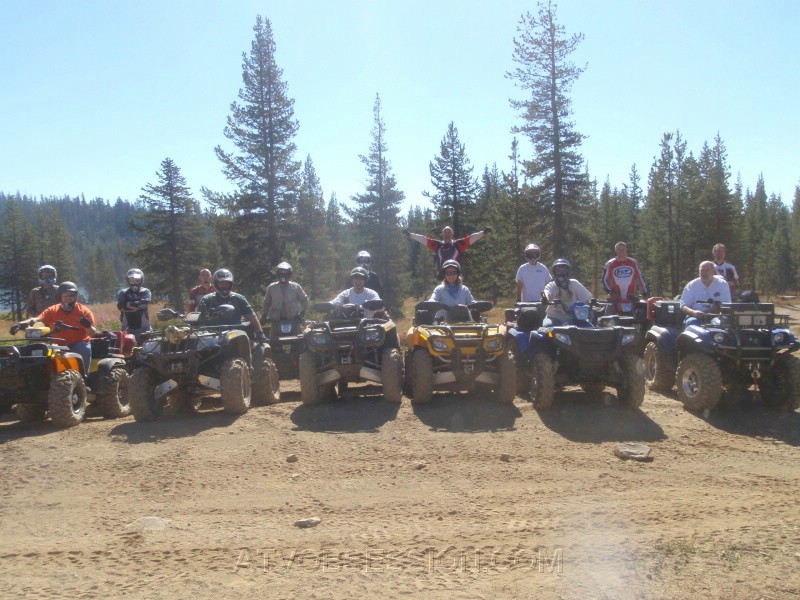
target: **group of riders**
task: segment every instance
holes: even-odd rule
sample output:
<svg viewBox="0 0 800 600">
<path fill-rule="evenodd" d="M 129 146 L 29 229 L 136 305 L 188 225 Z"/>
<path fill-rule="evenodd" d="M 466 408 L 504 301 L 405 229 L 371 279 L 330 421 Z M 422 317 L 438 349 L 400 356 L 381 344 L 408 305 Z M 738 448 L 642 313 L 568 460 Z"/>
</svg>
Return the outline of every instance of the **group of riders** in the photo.
<svg viewBox="0 0 800 600">
<path fill-rule="evenodd" d="M 96 333 L 94 316 L 88 307 L 78 302 L 78 287 L 68 280 L 57 285 L 57 270 L 51 265 L 42 265 L 38 271 L 39 285 L 30 292 L 26 319 L 11 326 L 11 335 L 38 322 L 60 331 L 59 336 L 71 350 L 80 353 L 86 366 L 91 360 L 90 338 Z M 524 249 L 525 261 L 516 272 L 516 302 L 548 301 L 544 326 L 562 325 L 571 323 L 570 308 L 577 302 L 587 303 L 593 296 L 582 283 L 571 276 L 571 263 L 565 258 L 556 258 L 550 269 L 540 261 L 541 249 L 533 242 Z M 473 294 L 463 282 L 461 261 L 465 251 L 492 231 L 490 227 L 455 240 L 453 228 L 446 226 L 440 240 L 403 230 L 407 237 L 433 251 L 439 282 L 428 299 L 449 307 L 474 302 Z M 699 276 L 686 285 L 680 298 L 681 309 L 685 314 L 685 325 L 698 323 L 712 302 L 730 302 L 732 289 L 738 284 L 738 274 L 734 266 L 726 261 L 726 247 L 719 243 L 712 248 L 713 260 L 700 263 Z M 230 270 L 221 267 L 212 274 L 207 268 L 199 272 L 199 284 L 189 292 L 189 311 L 198 311 L 201 325 L 221 305 L 231 305 L 236 313 L 232 318 L 250 320 L 257 340 L 268 338 L 247 299 L 233 290 L 234 278 Z M 308 307 L 308 296 L 300 285 L 292 280 L 294 270 L 285 260 L 274 267 L 277 279 L 267 287 L 262 308 L 262 318 L 270 323 L 269 338 L 279 337 L 278 323 L 282 321 L 302 322 Z M 627 243 L 620 241 L 615 246 L 615 256 L 604 265 L 602 284 L 608 296 L 609 312 L 616 312 L 621 305 L 632 300 L 638 291 L 647 298 L 649 289 L 637 261 L 627 254 Z M 127 288 L 118 293 L 117 300 L 122 330 L 135 335 L 138 342 L 144 333 L 152 330 L 148 309 L 152 296 L 150 290 L 143 286 L 144 274 L 139 268 L 132 268 L 126 274 Z M 379 276 L 371 269 L 371 254 L 363 249 L 356 256 L 356 265 L 349 274 L 349 286 L 330 301 L 334 305 L 362 305 L 369 300 L 381 299 L 383 291 Z M 444 309 L 436 315 L 442 317 Z"/>
</svg>

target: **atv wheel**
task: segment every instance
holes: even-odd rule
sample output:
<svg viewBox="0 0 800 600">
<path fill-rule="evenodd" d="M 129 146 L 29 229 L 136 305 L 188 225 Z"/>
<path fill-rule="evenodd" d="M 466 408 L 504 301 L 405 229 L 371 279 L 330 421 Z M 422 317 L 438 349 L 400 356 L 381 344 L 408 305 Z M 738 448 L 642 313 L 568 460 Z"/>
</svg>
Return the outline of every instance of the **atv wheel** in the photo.
<svg viewBox="0 0 800 600">
<path fill-rule="evenodd" d="M 647 343 L 644 352 L 644 375 L 647 388 L 652 391 L 663 392 L 670 391 L 675 382 L 675 368 L 672 360 L 666 351 L 658 347 L 656 341 L 651 341 Z"/>
<path fill-rule="evenodd" d="M 128 397 L 130 404 L 131 411 L 136 421 L 151 421 L 157 419 L 162 415 L 164 406 L 164 399 L 154 400 L 157 377 L 157 373 L 148 367 L 138 367 L 133 373 L 129 381 L 128 388 Z"/>
<path fill-rule="evenodd" d="M 401 355 L 398 349 L 394 348 L 387 348 L 382 351 L 381 367 L 383 394 L 385 400 L 391 403 L 400 403 L 402 400 L 402 392 L 403 370 Z"/>
<path fill-rule="evenodd" d="M 85 383 L 82 377 L 78 372 L 71 370 L 66 370 L 56 374 L 52 377 L 48 395 L 48 411 L 51 419 L 57 427 L 72 427 L 77 425 L 83 420 L 87 405 L 87 395 Z"/>
<path fill-rule="evenodd" d="M 301 388 L 301 400 L 303 404 L 310 405 L 319 404 L 321 400 L 321 392 L 316 380 L 317 374 L 316 356 L 310 352 L 304 352 L 299 357 L 299 372 Z"/>
<path fill-rule="evenodd" d="M 252 386 L 252 399 L 254 405 L 263 404 L 274 404 L 280 402 L 280 382 L 278 372 L 274 362 L 270 359 L 265 357 L 259 363 L 255 365 L 255 379 Z"/>
<path fill-rule="evenodd" d="M 233 414 L 245 414 L 249 408 L 251 403 L 251 385 L 249 369 L 243 360 L 238 358 L 225 361 L 220 369 L 220 388 L 224 411 Z"/>
<path fill-rule="evenodd" d="M 683 403 L 685 408 L 692 411 L 704 411 L 713 409 L 719 402 L 722 392 L 722 384 L 721 373 L 718 365 L 710 356 L 700 353 L 692 353 L 683 358 L 678 366 L 676 377 L 679 400 Z"/>
<path fill-rule="evenodd" d="M 22 422 L 27 422 L 44 421 L 46 414 L 46 406 L 42 404 L 36 404 L 20 403 L 16 405 L 16 412 L 18 419 Z"/>
<path fill-rule="evenodd" d="M 623 379 L 622 385 L 616 388 L 618 398 L 625 408 L 634 409 L 639 408 L 643 403 L 645 391 L 645 381 L 643 360 L 637 354 L 631 353 L 623 355 L 620 359 L 619 364 Z"/>
<path fill-rule="evenodd" d="M 433 361 L 431 356 L 425 349 L 416 349 L 412 355 L 412 404 L 427 404 L 432 401 L 433 391 Z"/>
<path fill-rule="evenodd" d="M 784 410 L 794 410 L 800 407 L 800 358 L 790 355 L 779 359 L 764 376 L 760 384 L 761 396 L 765 404 L 773 408 Z"/>
<path fill-rule="evenodd" d="M 101 415 L 105 418 L 120 418 L 128 416 L 131 411 L 128 399 L 128 390 L 129 376 L 124 367 L 121 365 L 114 368 L 109 372 L 103 375 L 102 382 L 99 387 L 104 390 L 102 394 L 98 393 L 96 398 L 95 403 Z"/>
<path fill-rule="evenodd" d="M 521 356 L 516 339 L 512 337 L 508 343 L 507 354 L 510 360 L 515 366 L 516 374 L 515 372 L 516 392 L 518 394 L 524 394 L 527 390 L 528 377 L 526 375 L 526 366 L 524 357 Z"/>
<path fill-rule="evenodd" d="M 513 404 L 517 390 L 517 368 L 511 358 L 508 354 L 502 354 L 496 360 L 497 370 L 499 381 L 494 392 L 495 399 L 502 404 Z"/>
<path fill-rule="evenodd" d="M 547 354 L 541 353 L 534 356 L 531 364 L 530 377 L 530 393 L 533 404 L 536 409 L 549 409 L 552 405 L 555 393 L 555 374 L 556 366 L 554 360 Z"/>
</svg>

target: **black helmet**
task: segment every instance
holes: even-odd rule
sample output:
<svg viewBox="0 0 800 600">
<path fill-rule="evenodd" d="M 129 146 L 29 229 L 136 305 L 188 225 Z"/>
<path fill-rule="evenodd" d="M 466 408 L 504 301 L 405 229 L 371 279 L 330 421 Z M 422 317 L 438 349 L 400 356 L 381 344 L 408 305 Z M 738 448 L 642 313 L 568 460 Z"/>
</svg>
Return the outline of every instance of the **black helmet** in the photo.
<svg viewBox="0 0 800 600">
<path fill-rule="evenodd" d="M 39 280 L 43 283 L 47 283 L 54 284 L 57 280 L 57 271 L 55 267 L 48 264 L 46 264 L 39 267 L 37 274 Z"/>
<path fill-rule="evenodd" d="M 276 274 L 280 281 L 288 281 L 291 277 L 293 273 L 293 269 L 291 265 L 287 262 L 283 261 L 276 266 Z"/>
<path fill-rule="evenodd" d="M 460 276 L 461 273 L 461 266 L 456 260 L 451 259 L 443 262 L 441 270 L 443 274 L 448 268 L 455 268 L 458 272 Z"/>
<path fill-rule="evenodd" d="M 541 255 L 540 249 L 538 245 L 532 243 L 527 245 L 524 251 L 524 255 L 527 260 L 531 260 L 538 261 Z"/>
<path fill-rule="evenodd" d="M 571 264 L 567 259 L 563 258 L 559 258 L 554 261 L 552 265 L 553 272 L 559 267 L 566 268 L 568 273 L 571 269 Z"/>
<path fill-rule="evenodd" d="M 60 298 L 62 293 L 67 292 L 72 292 L 77 294 L 79 292 L 77 287 L 75 283 L 68 281 L 64 281 L 59 285 L 57 289 L 57 293 L 60 300 Z"/>
<path fill-rule="evenodd" d="M 361 278 L 366 281 L 368 278 L 368 273 L 365 268 L 359 267 L 355 267 L 350 273 L 350 279 L 357 278 Z"/>
<path fill-rule="evenodd" d="M 214 272 L 213 279 L 213 284 L 218 293 L 223 296 L 229 295 L 233 286 L 234 280 L 232 272 L 228 269 L 222 268 Z M 222 282 L 228 282 L 231 284 L 230 288 L 221 291 L 218 284 Z"/>
</svg>

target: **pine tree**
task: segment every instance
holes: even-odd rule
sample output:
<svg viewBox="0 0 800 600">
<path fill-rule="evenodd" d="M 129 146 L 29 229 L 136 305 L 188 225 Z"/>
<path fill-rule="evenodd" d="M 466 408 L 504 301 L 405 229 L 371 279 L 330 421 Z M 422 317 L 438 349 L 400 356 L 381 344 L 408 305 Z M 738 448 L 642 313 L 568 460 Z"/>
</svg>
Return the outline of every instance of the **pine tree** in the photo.
<svg viewBox="0 0 800 600">
<path fill-rule="evenodd" d="M 327 230 L 326 221 L 327 215 L 321 185 L 310 156 L 305 160 L 297 210 L 297 225 L 295 238 L 298 240 L 299 280 L 308 283 L 306 291 L 313 299 L 319 297 L 323 290 L 331 291 L 335 283 L 335 272 L 331 271 L 329 258 L 333 251 L 333 244 Z"/>
<path fill-rule="evenodd" d="M 438 211 L 439 226 L 452 225 L 457 237 L 469 233 L 467 218 L 475 202 L 475 196 L 478 186 L 472 173 L 473 169 L 466 154 L 465 145 L 459 141 L 457 129 L 451 121 L 440 145 L 440 153 L 429 164 L 431 181 L 436 191 L 432 193 L 427 192 L 423 194 L 430 199 Z"/>
<path fill-rule="evenodd" d="M 245 293 L 263 291 L 271 269 L 282 257 L 282 246 L 291 234 L 292 211 L 296 202 L 299 185 L 300 163 L 294 159 L 296 147 L 293 141 L 299 126 L 294 117 L 294 100 L 288 97 L 286 83 L 282 80 L 283 72 L 275 61 L 275 44 L 270 21 L 257 15 L 250 55 L 243 53 L 243 85 L 238 94 L 240 102 L 232 102 L 224 134 L 238 148 L 238 154 L 228 153 L 218 145 L 214 151 L 222 163 L 225 176 L 238 187 L 238 192 L 231 197 L 223 199 L 207 191 L 208 199 L 231 216 L 234 224 L 227 234 L 235 236 L 231 245 L 234 272 Z M 263 258 L 253 261 L 254 256 Z"/>
<path fill-rule="evenodd" d="M 23 317 L 23 309 L 26 304 L 29 291 L 34 286 L 38 264 L 36 252 L 37 246 L 32 227 L 22 213 L 16 201 L 12 200 L 5 205 L 0 226 L 0 291 L 0 304 L 9 308 L 13 319 L 20 321 Z"/>
<path fill-rule="evenodd" d="M 524 124 L 514 129 L 527 135 L 533 145 L 534 157 L 526 163 L 527 174 L 535 181 L 535 201 L 541 220 L 536 224 L 539 236 L 550 235 L 552 253 L 557 256 L 567 256 L 570 249 L 576 248 L 586 237 L 581 228 L 589 200 L 587 196 L 587 181 L 579 149 L 584 136 L 577 132 L 571 120 L 571 101 L 568 95 L 572 86 L 584 69 L 574 65 L 568 59 L 583 38 L 581 33 L 566 38 L 564 27 L 556 23 L 556 6 L 550 0 L 538 3 L 538 15 L 527 13 L 520 19 L 518 28 L 519 38 L 514 39 L 514 60 L 519 67 L 506 75 L 531 96 L 524 100 L 511 100 L 511 105 L 520 111 Z"/>
<path fill-rule="evenodd" d="M 183 311 L 183 296 L 193 283 L 202 257 L 197 255 L 195 244 L 201 237 L 202 227 L 199 214 L 199 205 L 192 197 L 191 192 L 177 165 L 168 157 L 161 162 L 161 170 L 157 172 L 158 184 L 146 184 L 140 197 L 147 210 L 138 220 L 132 223 L 132 227 L 142 235 L 140 243 L 131 254 L 145 273 L 148 287 L 156 294 L 168 294 L 170 305 L 179 311 Z"/>
<path fill-rule="evenodd" d="M 372 255 L 374 269 L 381 278 L 386 302 L 395 314 L 400 314 L 403 299 L 408 283 L 408 274 L 403 254 L 396 250 L 404 246 L 405 241 L 402 237 L 399 213 L 404 194 L 399 190 L 388 159 L 388 145 L 386 137 L 386 128 L 381 116 L 381 98 L 376 95 L 373 111 L 373 128 L 369 154 L 359 156 L 367 172 L 367 187 L 364 193 L 352 196 L 357 208 L 347 210 L 353 221 L 360 246 L 367 249 Z"/>
</svg>

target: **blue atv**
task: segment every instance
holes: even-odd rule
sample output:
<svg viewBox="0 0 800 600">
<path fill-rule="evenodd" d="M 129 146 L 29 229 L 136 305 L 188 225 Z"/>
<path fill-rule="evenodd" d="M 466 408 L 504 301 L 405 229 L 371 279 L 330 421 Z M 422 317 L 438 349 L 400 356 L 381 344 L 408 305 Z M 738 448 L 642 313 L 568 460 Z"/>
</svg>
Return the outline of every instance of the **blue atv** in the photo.
<svg viewBox="0 0 800 600">
<path fill-rule="evenodd" d="M 568 384 L 580 385 L 588 394 L 597 394 L 608 386 L 615 387 L 620 403 L 631 409 L 641 406 L 644 398 L 644 381 L 642 360 L 636 352 L 637 333 L 633 327 L 620 326 L 618 317 L 601 317 L 593 324 L 592 306 L 576 302 L 570 309 L 573 324 L 542 328 L 547 303 L 537 303 L 520 303 L 507 311 L 509 351 L 518 368 L 518 380 L 527 382 L 532 402 L 537 409 L 546 409 L 551 407 L 556 391 Z"/>
<path fill-rule="evenodd" d="M 668 391 L 677 382 L 678 397 L 687 409 L 694 411 L 709 411 L 718 404 L 724 392 L 744 391 L 752 385 L 759 390 L 765 405 L 792 410 L 800 406 L 800 359 L 792 354 L 800 348 L 800 343 L 788 327 L 788 315 L 775 315 L 774 304 L 754 302 L 722 303 L 709 308 L 706 323 L 683 328 L 683 314 L 677 301 L 656 301 L 655 306 L 654 324 L 646 334 L 645 373 L 648 388 L 655 391 Z"/>
</svg>

